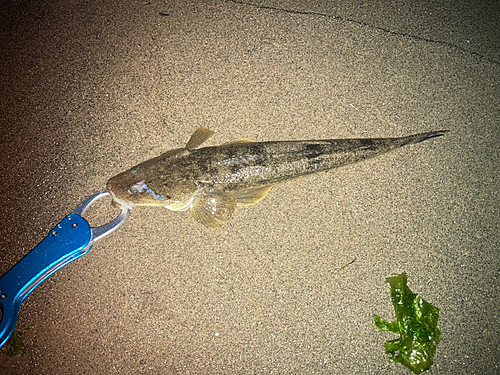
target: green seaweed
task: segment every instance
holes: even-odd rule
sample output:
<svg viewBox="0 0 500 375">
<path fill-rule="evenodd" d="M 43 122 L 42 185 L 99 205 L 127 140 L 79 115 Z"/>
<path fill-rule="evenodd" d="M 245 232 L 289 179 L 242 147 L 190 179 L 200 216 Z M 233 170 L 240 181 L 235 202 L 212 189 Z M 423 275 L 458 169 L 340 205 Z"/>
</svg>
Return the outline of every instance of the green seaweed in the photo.
<svg viewBox="0 0 500 375">
<path fill-rule="evenodd" d="M 7 345 L 8 345 L 7 349 L 6 354 L 10 357 L 21 354 L 23 349 L 23 345 L 22 340 L 20 334 L 16 331 L 15 330 L 9 339 L 8 338 Z"/>
<path fill-rule="evenodd" d="M 405 272 L 400 275 L 392 275 L 385 280 L 391 285 L 390 295 L 395 309 L 396 321 L 392 322 L 388 322 L 377 315 L 373 315 L 375 325 L 382 331 L 390 331 L 400 334 L 400 338 L 394 340 L 388 341 L 384 344 L 386 351 L 391 361 L 400 363 L 408 368 L 416 374 L 418 374 L 429 369 L 432 365 L 437 345 L 440 341 L 440 331 L 437 326 L 439 317 L 439 309 L 412 292 L 407 285 L 407 276 Z"/>
</svg>

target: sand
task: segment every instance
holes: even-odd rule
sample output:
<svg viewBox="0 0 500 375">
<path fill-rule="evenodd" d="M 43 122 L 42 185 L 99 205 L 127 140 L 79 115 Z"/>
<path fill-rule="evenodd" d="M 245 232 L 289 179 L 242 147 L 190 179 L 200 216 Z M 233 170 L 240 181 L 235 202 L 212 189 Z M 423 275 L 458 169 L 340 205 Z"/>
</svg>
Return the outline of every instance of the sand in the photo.
<svg viewBox="0 0 500 375">
<path fill-rule="evenodd" d="M 16 328 L 24 342 L 23 354 L 8 358 L 5 346 L 0 351 L 0 374 L 409 374 L 403 366 L 389 362 L 382 344 L 396 335 L 379 332 L 373 325 L 372 314 L 393 318 L 386 275 L 407 271 L 411 289 L 442 310 L 439 325 L 443 335 L 430 374 L 494 374 L 500 372 L 499 262 L 500 69 L 499 2 L 478 5 L 467 2 L 393 2 L 259 1 L 244 5 L 229 1 L 4 1 L 0 4 L 1 55 L 0 62 L 0 176 L 0 275 L 8 271 L 88 195 L 104 189 L 107 179 L 137 163 L 184 144 L 196 128 L 203 126 L 218 132 L 206 145 L 216 145 L 233 139 L 276 140 L 401 136 L 422 131 L 449 129 L 448 135 L 355 165 L 275 186 L 260 204 L 237 210 L 232 221 L 212 232 L 193 221 L 190 215 L 154 208 L 137 208 L 119 231 L 95 245 L 89 253 L 48 278 L 23 303 Z M 105 200 L 86 216 L 93 225 L 100 225 L 119 213 Z"/>
</svg>

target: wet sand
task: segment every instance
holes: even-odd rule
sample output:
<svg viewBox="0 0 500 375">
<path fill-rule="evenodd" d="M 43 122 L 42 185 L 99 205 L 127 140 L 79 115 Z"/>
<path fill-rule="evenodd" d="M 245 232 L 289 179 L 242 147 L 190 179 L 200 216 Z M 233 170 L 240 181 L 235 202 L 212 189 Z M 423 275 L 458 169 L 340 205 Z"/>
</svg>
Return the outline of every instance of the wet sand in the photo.
<svg viewBox="0 0 500 375">
<path fill-rule="evenodd" d="M 500 372 L 499 270 L 500 54 L 498 28 L 499 2 L 487 6 L 451 3 L 445 5 L 375 2 L 368 6 L 326 2 L 256 1 L 261 7 L 222 1 L 35 2 L 18 0 L 1 2 L 0 137 L 2 188 L 0 192 L 0 276 L 7 272 L 88 195 L 104 189 L 107 179 L 137 163 L 184 144 L 196 128 L 203 126 L 218 132 L 206 145 L 215 145 L 235 139 L 276 140 L 401 136 L 422 131 L 449 129 L 448 135 L 355 165 L 278 185 L 258 205 L 237 209 L 233 219 L 216 232 L 195 223 L 189 214 L 154 208 L 137 208 L 119 231 L 95 245 L 89 253 L 46 280 L 23 302 L 17 327 L 24 343 L 23 354 L 8 358 L 5 346 L 0 351 L 0 374 L 399 374 L 411 372 L 387 359 L 382 343 L 397 336 L 376 330 L 371 315 L 394 317 L 385 276 L 407 271 L 410 289 L 441 309 L 440 326 L 442 337 L 430 374 L 492 374 Z M 87 215 L 92 225 L 100 225 L 118 213 L 105 201 Z"/>
</svg>

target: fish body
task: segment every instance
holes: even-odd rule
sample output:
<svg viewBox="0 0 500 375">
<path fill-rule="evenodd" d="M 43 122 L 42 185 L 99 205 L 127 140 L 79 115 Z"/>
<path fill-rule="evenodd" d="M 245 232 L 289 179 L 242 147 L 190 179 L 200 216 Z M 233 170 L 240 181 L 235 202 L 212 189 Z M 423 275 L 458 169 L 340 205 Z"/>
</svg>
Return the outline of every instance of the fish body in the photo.
<svg viewBox="0 0 500 375">
<path fill-rule="evenodd" d="M 197 148 L 215 133 L 205 128 L 200 128 L 193 135 L 184 148 L 175 149 L 140 164 L 110 179 L 107 183 L 107 188 L 116 203 L 132 208 L 136 206 L 162 206 L 174 211 L 190 210 L 195 220 L 210 228 L 218 228 L 222 222 L 230 218 L 236 206 L 249 205 L 256 203 L 266 195 L 272 185 L 299 177 L 348 165 L 389 152 L 406 145 L 412 144 L 443 135 L 446 131 L 429 132 L 397 138 L 334 139 L 328 140 L 255 142 L 242 139 L 223 144 L 219 146 Z"/>
</svg>

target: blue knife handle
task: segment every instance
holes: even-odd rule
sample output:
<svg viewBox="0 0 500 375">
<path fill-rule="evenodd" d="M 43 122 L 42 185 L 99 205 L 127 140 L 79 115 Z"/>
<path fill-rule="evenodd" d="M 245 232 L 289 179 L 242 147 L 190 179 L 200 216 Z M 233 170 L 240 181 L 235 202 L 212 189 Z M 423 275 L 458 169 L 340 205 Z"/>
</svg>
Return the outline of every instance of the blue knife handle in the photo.
<svg viewBox="0 0 500 375">
<path fill-rule="evenodd" d="M 67 216 L 49 232 L 48 236 L 43 240 L 29 253 L 0 279 L 0 307 L 2 311 L 0 326 L 0 347 L 5 343 L 14 330 L 16 323 L 21 303 L 39 284 L 55 272 L 69 263 L 86 254 L 92 246 L 90 242 L 91 238 L 91 229 L 87 221 L 77 214 L 72 214 Z"/>
</svg>

